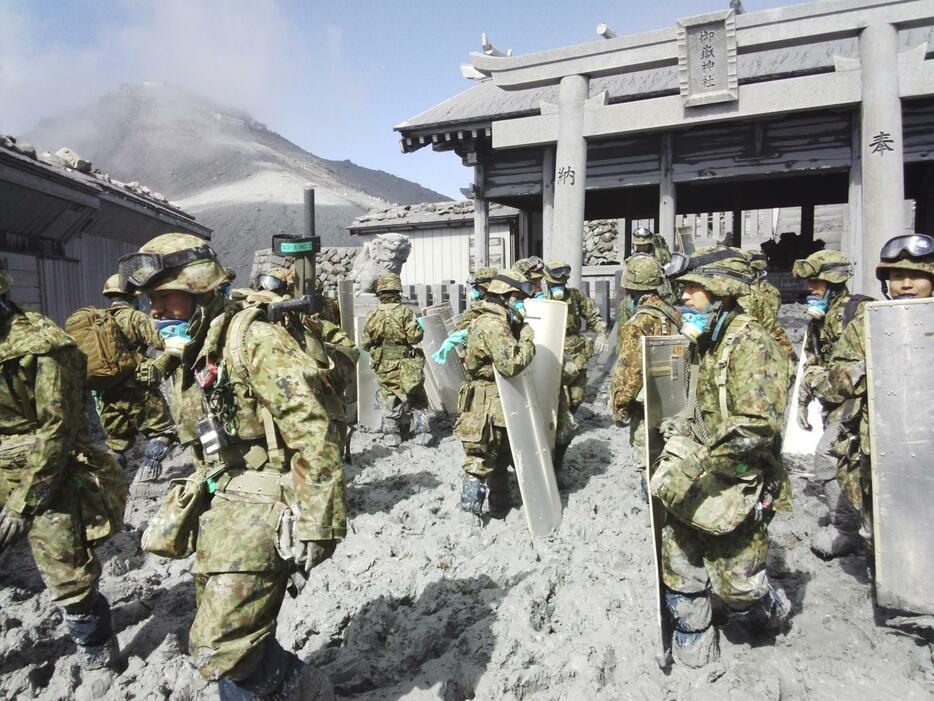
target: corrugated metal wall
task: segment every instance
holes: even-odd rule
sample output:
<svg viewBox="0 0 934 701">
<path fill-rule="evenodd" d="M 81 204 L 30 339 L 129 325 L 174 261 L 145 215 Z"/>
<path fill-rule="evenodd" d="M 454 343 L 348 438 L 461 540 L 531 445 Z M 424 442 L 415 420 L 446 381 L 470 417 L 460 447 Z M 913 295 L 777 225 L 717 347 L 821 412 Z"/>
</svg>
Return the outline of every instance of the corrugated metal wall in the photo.
<svg viewBox="0 0 934 701">
<path fill-rule="evenodd" d="M 40 281 L 36 258 L 32 256 L 13 253 L 0 253 L 0 260 L 13 278 L 13 286 L 10 293 L 10 299 L 24 308 L 41 311 Z"/>
<path fill-rule="evenodd" d="M 101 294 L 104 282 L 108 276 L 116 272 L 117 262 L 120 256 L 138 249 L 138 245 L 92 236 L 77 236 L 66 244 L 66 254 L 75 260 L 39 259 L 39 278 L 42 289 L 42 311 L 60 324 L 77 308 L 88 305 L 109 306 L 109 302 Z"/>
</svg>

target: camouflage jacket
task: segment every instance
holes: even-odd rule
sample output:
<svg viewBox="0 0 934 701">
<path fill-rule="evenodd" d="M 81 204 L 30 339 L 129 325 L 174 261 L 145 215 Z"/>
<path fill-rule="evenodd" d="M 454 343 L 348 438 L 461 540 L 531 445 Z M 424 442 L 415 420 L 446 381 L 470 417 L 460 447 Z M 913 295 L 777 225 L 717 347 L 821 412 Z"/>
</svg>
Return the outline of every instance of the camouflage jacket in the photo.
<svg viewBox="0 0 934 701">
<path fill-rule="evenodd" d="M 824 402 L 834 405 L 844 405 L 839 418 L 854 435 L 858 434 L 860 439 L 860 448 L 865 455 L 869 455 L 870 448 L 867 394 L 865 330 L 864 326 L 865 306 L 861 304 L 852 321 L 843 330 L 838 340 L 833 347 L 826 373 L 820 376 L 814 391 Z"/>
<path fill-rule="evenodd" d="M 151 318 L 143 312 L 136 309 L 124 302 L 115 302 L 111 307 L 114 318 L 126 338 L 137 352 L 142 356 L 146 354 L 147 349 L 164 350 L 164 340 L 157 330 Z"/>
<path fill-rule="evenodd" d="M 633 314 L 621 327 L 619 338 L 618 356 L 610 386 L 610 404 L 614 420 L 621 423 L 628 420 L 643 386 L 643 366 L 642 338 L 646 336 L 665 336 L 678 334 L 681 322 L 681 316 L 679 312 L 664 301 L 657 293 L 653 291 L 641 297 Z"/>
<path fill-rule="evenodd" d="M 788 358 L 795 352 L 792 343 L 785 330 L 778 319 L 778 314 L 781 307 L 781 295 L 777 288 L 763 278 L 751 285 L 752 293 L 739 299 L 740 304 L 746 313 L 756 319 L 785 351 Z"/>
<path fill-rule="evenodd" d="M 666 240 L 659 234 L 654 234 L 653 255 L 656 259 L 663 269 L 671 260 L 671 254 Z"/>
<path fill-rule="evenodd" d="M 371 366 L 377 371 L 383 356 L 397 358 L 410 354 L 412 348 L 422 340 L 423 332 L 412 309 L 398 302 L 380 302 L 377 308 L 369 313 L 361 338 L 361 347 L 371 353 Z"/>
<path fill-rule="evenodd" d="M 321 319 L 337 325 L 341 325 L 340 306 L 338 300 L 332 297 L 322 295 L 319 299 L 319 310 L 317 314 Z"/>
<path fill-rule="evenodd" d="M 31 311 L 4 319 L 0 333 L 0 357 L 4 378 L 0 385 L 0 465 L 5 483 L 13 490 L 4 495 L 6 507 L 17 513 L 31 515 L 42 509 L 52 498 L 68 476 L 80 479 L 80 474 L 97 468 L 93 461 L 74 459 L 78 454 L 91 455 L 97 450 L 90 444 L 84 397 L 85 357 L 78 349 L 73 339 L 46 317 Z"/>
<path fill-rule="evenodd" d="M 495 381 L 494 368 L 505 377 L 512 377 L 520 372 L 531 362 L 535 352 L 531 328 L 522 322 L 511 319 L 509 311 L 501 305 L 485 301 L 481 301 L 474 305 L 479 313 L 470 326 L 467 339 L 464 366 L 469 381 Z"/>
<path fill-rule="evenodd" d="M 753 474 L 763 483 L 773 484 L 776 507 L 790 510 L 790 483 L 783 467 L 780 452 L 784 412 L 787 400 L 790 367 L 784 352 L 759 323 L 749 316 L 732 311 L 729 315 L 716 342 L 706 335 L 697 347 L 697 390 L 695 404 L 694 435 L 702 439 L 704 446 L 692 459 L 702 470 L 717 472 L 726 477 L 748 480 Z M 720 365 L 727 347 L 731 347 L 726 367 Z M 725 399 L 726 414 L 721 409 L 721 399 Z M 731 346 L 724 345 L 732 339 Z M 746 325 L 732 328 L 736 324 Z"/>
<path fill-rule="evenodd" d="M 601 318 L 592 300 L 576 288 L 568 288 L 568 297 L 565 301 L 568 306 L 565 340 L 565 356 L 574 360 L 580 370 L 586 369 L 586 365 L 592 354 L 592 347 L 589 341 L 581 333 L 582 320 L 587 322 L 588 327 L 598 333 L 605 333 L 607 329 L 606 325 Z"/>
<path fill-rule="evenodd" d="M 263 321 L 261 310 L 238 310 L 237 306 L 227 300 L 213 318 L 192 331 L 194 340 L 185 348 L 181 364 L 175 374 L 171 401 L 180 441 L 192 446 L 196 469 L 205 477 L 216 468 L 214 463 L 206 464 L 196 427 L 209 409 L 225 428 L 231 446 L 258 444 L 269 450 L 261 409 L 268 409 L 285 450 L 284 470 L 291 471 L 295 502 L 299 510 L 299 537 L 304 540 L 325 540 L 344 537 L 346 530 L 342 464 L 338 431 L 330 421 L 324 401 L 325 392 L 322 368 L 299 344 L 284 327 Z M 217 380 L 203 392 L 195 378 L 196 369 L 203 370 L 208 364 L 217 364 Z M 224 566 L 233 567 L 236 563 L 217 563 L 218 556 L 236 561 L 238 554 L 217 552 L 203 571 L 225 571 Z M 237 324 L 237 314 L 254 314 L 252 323 Z M 239 345 L 242 364 L 238 363 L 233 350 L 234 344 Z M 265 463 L 264 470 L 277 469 L 272 463 Z M 235 337 L 240 328 L 243 335 Z"/>
<path fill-rule="evenodd" d="M 483 313 L 483 309 L 481 306 L 482 301 L 476 301 L 464 312 L 454 328 L 454 331 L 460 331 L 469 329 L 473 321 Z"/>
</svg>

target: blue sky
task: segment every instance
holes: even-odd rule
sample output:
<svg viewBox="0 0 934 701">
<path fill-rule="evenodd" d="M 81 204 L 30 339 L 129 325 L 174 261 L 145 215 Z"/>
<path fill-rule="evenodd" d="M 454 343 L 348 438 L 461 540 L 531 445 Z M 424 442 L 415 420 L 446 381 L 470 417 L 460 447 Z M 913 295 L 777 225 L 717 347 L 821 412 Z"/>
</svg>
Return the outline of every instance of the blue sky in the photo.
<svg viewBox="0 0 934 701">
<path fill-rule="evenodd" d="M 552 0 L 389 1 L 337 0 L 224 0 L 0 0 L 0 133 L 23 133 L 41 118 L 68 112 L 125 82 L 164 81 L 245 110 L 298 145 L 322 157 L 351 160 L 359 164 L 392 172 L 456 198 L 473 176 L 456 155 L 425 150 L 403 156 L 392 127 L 472 85 L 460 76 L 459 65 L 469 61 L 469 52 L 480 50 L 480 34 L 485 31 L 498 48 L 519 54 L 596 40 L 595 25 L 606 21 L 620 36 L 674 25 L 677 18 L 728 8 L 728 0 L 620 0 L 575 3 Z M 795 3 L 790 1 L 743 0 L 746 12 Z"/>
</svg>

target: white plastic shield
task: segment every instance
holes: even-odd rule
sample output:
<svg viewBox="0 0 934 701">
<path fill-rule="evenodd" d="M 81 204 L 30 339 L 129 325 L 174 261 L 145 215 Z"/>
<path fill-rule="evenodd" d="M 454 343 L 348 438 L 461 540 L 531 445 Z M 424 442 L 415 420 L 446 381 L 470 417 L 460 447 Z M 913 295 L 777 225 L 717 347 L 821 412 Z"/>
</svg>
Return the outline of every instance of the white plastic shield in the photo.
<svg viewBox="0 0 934 701">
<path fill-rule="evenodd" d="M 643 379 L 645 450 L 643 457 L 646 485 L 650 485 L 655 464 L 665 445 L 659 427 L 662 421 L 686 411 L 689 381 L 689 343 L 682 336 L 643 337 Z M 652 496 L 649 500 L 649 514 L 653 537 L 653 557 L 656 581 L 656 603 L 660 636 L 660 645 L 657 660 L 660 667 L 665 668 L 671 662 L 672 626 L 666 610 L 661 568 L 662 531 L 666 522 L 666 514 L 663 504 Z"/>
<path fill-rule="evenodd" d="M 521 493 L 528 526 L 533 536 L 546 536 L 560 526 L 562 515 L 562 505 L 558 491 L 546 426 L 546 420 L 539 402 L 532 370 L 530 366 L 512 378 L 505 378 L 496 370 L 495 375 L 505 417 L 516 474 Z"/>
<path fill-rule="evenodd" d="M 817 399 L 813 399 L 808 406 L 808 421 L 813 428 L 809 431 L 802 429 L 797 422 L 798 400 L 806 359 L 807 337 L 806 330 L 800 353 L 789 408 L 783 439 L 782 452 L 786 454 L 797 455 L 814 455 L 823 433 L 823 422 L 820 403 Z"/>
<path fill-rule="evenodd" d="M 338 283 L 338 300 L 341 316 L 340 320 L 341 326 L 345 334 L 356 342 L 355 333 L 354 308 L 353 281 L 341 279 Z M 346 396 L 354 399 L 346 403 L 345 408 L 349 422 L 353 424 L 357 421 L 357 403 L 356 371 L 350 380 Z"/>
<path fill-rule="evenodd" d="M 361 342 L 362 332 L 368 318 L 364 315 L 356 317 L 356 329 L 355 342 L 360 350 L 360 354 L 356 367 L 357 409 L 357 424 L 372 430 L 380 430 L 382 419 L 378 380 L 370 365 L 370 353 L 362 349 Z"/>
<path fill-rule="evenodd" d="M 530 299 L 525 301 L 526 321 L 533 330 L 536 353 L 530 366 L 537 395 L 542 403 L 542 412 L 547 424 L 546 429 L 550 448 L 554 448 L 557 424 L 557 416 L 563 358 L 567 311 L 567 304 L 560 301 Z"/>
<path fill-rule="evenodd" d="M 429 314 L 427 309 L 423 317 L 425 326 L 422 347 L 426 361 L 425 369 L 426 387 L 430 377 L 442 408 L 448 414 L 452 416 L 457 415 L 458 395 L 459 391 L 466 378 L 464 371 L 457 353 L 452 351 L 448 353 L 444 363 L 440 365 L 432 358 L 432 354 L 439 350 L 447 337 L 448 333 L 445 327 L 445 316 L 441 314 Z M 447 308 L 448 316 L 451 308 Z"/>
<path fill-rule="evenodd" d="M 934 614 L 934 474 L 934 374 L 931 370 L 934 359 L 934 299 L 868 303 L 865 308 L 867 379 L 870 427 L 873 520 L 875 561 L 875 584 L 877 600 L 881 606 L 914 613 Z"/>
</svg>

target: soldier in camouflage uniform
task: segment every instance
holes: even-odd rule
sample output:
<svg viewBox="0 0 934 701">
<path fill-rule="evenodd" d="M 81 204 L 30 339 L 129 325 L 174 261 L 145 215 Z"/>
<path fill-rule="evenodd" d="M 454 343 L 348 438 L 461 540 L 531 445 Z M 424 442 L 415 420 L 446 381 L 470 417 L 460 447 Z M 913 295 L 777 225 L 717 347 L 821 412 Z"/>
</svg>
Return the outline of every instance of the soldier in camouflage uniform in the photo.
<svg viewBox="0 0 934 701">
<path fill-rule="evenodd" d="M 379 382 L 382 413 L 382 430 L 385 435 L 387 445 L 394 446 L 401 444 L 401 434 L 411 428 L 418 442 L 426 443 L 430 436 L 427 420 L 427 399 L 424 389 L 424 357 L 420 348 L 416 347 L 423 339 L 423 330 L 412 310 L 401 302 L 401 281 L 396 273 L 385 273 L 376 283 L 379 306 L 369 313 L 361 338 L 361 347 L 370 352 L 371 364 Z"/>
<path fill-rule="evenodd" d="M 121 463 L 126 465 L 125 451 L 132 445 L 137 435 L 141 434 L 148 439 L 143 460 L 136 477 L 137 481 L 155 480 L 161 475 L 162 461 L 175 438 L 174 423 L 160 388 L 164 373 L 174 369 L 174 361 L 169 355 L 156 359 L 147 358 L 149 349 L 160 351 L 164 349 L 163 339 L 149 316 L 139 310 L 137 294 L 124 290 L 120 284 L 119 275 L 115 274 L 107 279 L 102 294 L 112 300 L 110 310 L 130 348 L 137 355 L 137 371 L 128 380 L 115 387 L 101 391 L 97 397 L 101 424 L 107 436 L 107 445 L 116 452 Z"/>
<path fill-rule="evenodd" d="M 109 674 L 90 670 L 114 669 L 117 663 L 117 642 L 111 626 L 111 608 L 98 589 L 102 565 L 92 549 L 122 529 L 127 487 L 123 471 L 111 454 L 90 442 L 84 394 L 85 359 L 72 338 L 41 314 L 23 311 L 6 297 L 13 282 L 7 271 L 0 269 L 0 362 L 5 380 L 0 387 L 0 552 L 27 533 L 33 556 L 53 601 L 63 609 L 66 628 L 79 649 L 79 659 L 94 694 L 103 695 L 112 678 Z"/>
<path fill-rule="evenodd" d="M 646 253 L 655 257 L 659 264 L 663 269 L 671 259 L 671 253 L 667 243 L 663 237 L 654 233 L 646 227 L 641 226 L 632 232 L 632 242 L 634 253 Z"/>
<path fill-rule="evenodd" d="M 840 418 L 841 426 L 832 453 L 838 457 L 837 479 L 843 493 L 862 517 L 862 536 L 871 546 L 872 530 L 872 508 L 870 443 L 866 369 L 865 306 L 860 304 L 852 322 L 845 327 L 833 349 L 826 373 L 821 373 L 815 386 L 815 394 L 834 404 L 846 403 L 847 409 Z M 911 299 L 931 297 L 934 286 L 934 237 L 917 234 L 893 237 L 883 246 L 876 274 L 882 285 L 882 292 L 888 299 Z"/>
<path fill-rule="evenodd" d="M 779 629 L 791 610 L 786 597 L 770 585 L 766 572 L 768 525 L 775 509 L 790 510 L 790 484 L 780 458 L 781 432 L 787 393 L 789 368 L 784 353 L 759 323 L 744 313 L 735 300 L 747 294 L 756 276 L 739 248 L 712 247 L 698 250 L 690 258 L 676 254 L 668 270 L 683 286 L 683 334 L 692 341 L 696 387 L 692 419 L 679 429 L 699 440 L 701 445 L 681 461 L 681 470 L 697 484 L 704 475 L 717 475 L 715 490 L 704 496 L 704 502 L 731 520 L 718 525 L 720 536 L 698 528 L 671 510 L 662 537 L 662 570 L 667 608 L 674 626 L 674 652 L 677 659 L 690 666 L 701 666 L 719 656 L 718 635 L 711 622 L 710 591 L 722 600 L 733 620 L 754 628 Z M 745 516 L 723 500 L 736 499 L 734 489 L 755 490 L 755 506 Z M 660 496 L 653 476 L 652 493 Z"/>
<path fill-rule="evenodd" d="M 568 306 L 564 351 L 564 366 L 562 376 L 562 384 L 567 390 L 569 410 L 573 415 L 583 402 L 586 388 L 588 362 L 595 353 L 603 353 L 608 347 L 607 326 L 601 318 L 592 300 L 577 289 L 567 285 L 571 267 L 560 261 L 554 260 L 547 263 L 543 280 L 546 298 L 565 302 Z M 595 331 L 597 335 L 593 344 L 581 334 L 581 320 L 586 320 L 589 328 Z"/>
<path fill-rule="evenodd" d="M 326 295 L 323 281 L 319 275 L 315 280 L 315 291 L 318 301 L 318 310 L 317 314 L 320 319 L 339 326 L 341 324 L 340 305 L 337 299 Z"/>
<path fill-rule="evenodd" d="M 545 270 L 545 264 L 543 260 L 537 256 L 533 255 L 516 261 L 512 267 L 512 271 L 522 275 L 531 287 L 533 296 L 545 290 L 547 285 L 543 279 Z"/>
<path fill-rule="evenodd" d="M 514 271 L 500 271 L 489 285 L 486 298 L 476 304 L 479 314 L 470 325 L 464 362 L 467 379 L 459 391 L 458 408 L 460 414 L 454 427 L 454 434 L 463 444 L 465 458 L 460 507 L 462 511 L 479 516 L 488 493 L 490 514 L 496 517 L 504 515 L 511 506 L 507 468 L 513 461 L 502 407 L 493 368 L 505 377 L 513 377 L 530 364 L 535 352 L 532 329 L 523 320 L 524 309 L 523 300 L 528 297 L 531 287 L 526 279 Z"/>
<path fill-rule="evenodd" d="M 323 380 L 324 400 L 331 421 L 337 426 L 340 436 L 343 456 L 349 460 L 349 422 L 346 406 L 347 399 L 345 395 L 354 373 L 359 351 L 340 326 L 322 318 L 318 313 L 308 315 L 289 312 L 279 322 L 319 366 Z M 283 266 L 274 266 L 263 271 L 257 278 L 254 284 L 255 290 L 239 289 L 233 290 L 230 296 L 233 301 L 267 310 L 270 304 L 294 299 L 294 275 L 292 270 Z"/>
<path fill-rule="evenodd" d="M 654 257 L 647 254 L 635 254 L 628 259 L 623 280 L 626 296 L 624 303 L 632 310 L 629 318 L 620 329 L 617 344 L 618 356 L 610 386 L 610 406 L 614 420 L 618 424 L 630 423 L 630 443 L 640 456 L 645 448 L 643 403 L 640 396 L 643 385 L 643 367 L 642 338 L 646 336 L 665 336 L 678 334 L 681 323 L 681 314 L 661 298 L 660 291 L 664 288 L 663 271 Z M 640 464 L 639 469 L 644 471 L 644 465 Z"/>
<path fill-rule="evenodd" d="M 470 288 L 468 294 L 470 305 L 457 322 L 453 330 L 447 337 L 439 350 L 432 354 L 432 358 L 440 365 L 445 364 L 448 353 L 452 350 L 457 349 L 458 354 L 462 355 L 470 324 L 483 312 L 477 303 L 486 298 L 488 286 L 498 271 L 494 268 L 480 268 L 468 276 L 467 284 Z"/>
<path fill-rule="evenodd" d="M 855 319 L 861 306 L 872 298 L 849 293 L 846 284 L 853 274 L 853 265 L 844 253 L 823 249 L 793 263 L 794 276 L 806 281 L 810 292 L 807 303 L 809 320 L 805 350 L 805 368 L 800 386 L 797 407 L 797 421 L 802 430 L 812 430 L 807 414 L 809 404 L 815 397 L 821 404 L 824 432 L 816 450 L 814 465 L 815 481 L 823 493 L 829 509 L 829 520 L 835 525 L 821 528 L 812 539 L 811 548 L 820 556 L 827 559 L 855 552 L 863 546 L 857 534 L 861 518 L 843 495 L 836 477 L 838 458 L 834 453 L 843 420 L 851 421 L 858 412 L 855 400 L 836 402 L 823 393 L 829 390 L 827 372 L 835 347 L 845 328 Z"/>
<path fill-rule="evenodd" d="M 156 322 L 172 330 L 165 347 L 182 358 L 173 383 L 172 403 L 180 441 L 192 449 L 195 472 L 188 482 L 194 497 L 204 499 L 204 511 L 198 519 L 194 571 L 197 608 L 188 643 L 195 665 L 205 679 L 218 681 L 221 701 L 262 698 L 289 699 L 333 698 L 327 678 L 282 648 L 275 639 L 277 617 L 289 581 L 327 558 L 347 531 L 339 435 L 324 406 L 321 370 L 283 327 L 265 322 L 261 309 L 241 308 L 219 293 L 227 278 L 212 249 L 196 236 L 174 233 L 160 235 L 120 261 L 121 276 L 150 296 Z"/>
<path fill-rule="evenodd" d="M 756 319 L 785 351 L 789 359 L 796 357 L 794 347 L 784 328 L 778 319 L 778 314 L 782 303 L 780 291 L 766 280 L 767 257 L 763 252 L 747 252 L 752 268 L 756 271 L 757 279 L 750 287 L 750 294 L 744 296 L 738 300 L 745 313 Z"/>
</svg>

